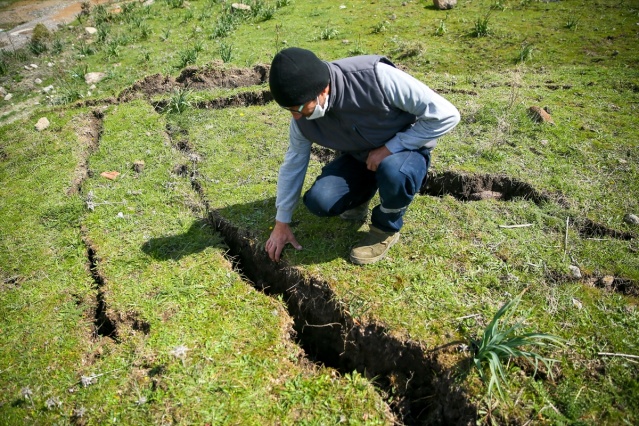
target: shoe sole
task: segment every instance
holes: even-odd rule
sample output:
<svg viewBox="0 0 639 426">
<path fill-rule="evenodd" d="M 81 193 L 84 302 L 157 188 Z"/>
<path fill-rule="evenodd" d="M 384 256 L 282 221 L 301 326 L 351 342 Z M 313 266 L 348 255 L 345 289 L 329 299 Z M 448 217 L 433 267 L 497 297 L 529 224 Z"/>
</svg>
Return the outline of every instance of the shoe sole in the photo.
<svg viewBox="0 0 639 426">
<path fill-rule="evenodd" d="M 362 265 L 374 263 L 384 258 L 388 252 L 399 240 L 399 232 L 397 232 L 394 237 L 389 244 L 388 248 L 381 254 L 375 257 L 369 258 L 360 258 L 350 255 L 351 262 L 358 265 Z"/>
</svg>

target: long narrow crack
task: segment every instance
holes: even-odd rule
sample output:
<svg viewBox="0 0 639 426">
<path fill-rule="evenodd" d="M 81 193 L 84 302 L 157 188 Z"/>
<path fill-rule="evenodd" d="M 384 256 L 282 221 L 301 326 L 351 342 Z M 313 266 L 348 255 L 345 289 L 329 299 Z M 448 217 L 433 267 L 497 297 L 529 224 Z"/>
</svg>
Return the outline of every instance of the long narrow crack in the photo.
<svg viewBox="0 0 639 426">
<path fill-rule="evenodd" d="M 93 243 L 88 236 L 88 229 L 82 228 L 83 241 L 86 248 L 90 274 L 95 284 L 96 296 L 96 303 L 93 314 L 94 332 L 96 336 L 108 337 L 119 344 L 118 333 L 116 323 L 107 313 L 107 305 L 105 299 L 105 279 L 98 270 L 98 260 L 95 247 Z"/>
<path fill-rule="evenodd" d="M 92 310 L 94 336 L 108 337 L 119 344 L 118 325 L 128 324 L 132 330 L 149 334 L 151 324 L 139 318 L 137 313 L 133 311 L 124 313 L 114 312 L 110 313 L 108 308 L 105 289 L 106 281 L 99 271 L 97 249 L 89 237 L 89 232 L 85 227 L 81 227 L 80 231 L 86 250 L 88 268 L 94 283 L 95 297 L 95 304 Z M 97 150 L 99 146 L 103 128 L 104 109 L 95 109 L 91 113 L 80 115 L 75 124 L 76 132 L 81 150 L 77 167 L 74 174 L 74 178 L 67 192 L 69 196 L 82 194 L 84 181 L 92 174 L 89 168 L 89 158 Z"/>
<path fill-rule="evenodd" d="M 383 324 L 361 324 L 352 318 L 326 282 L 305 276 L 296 269 L 270 261 L 253 236 L 224 219 L 216 210 L 208 209 L 209 218 L 229 248 L 229 255 L 237 259 L 241 269 L 240 273 L 248 278 L 256 288 L 270 295 L 281 295 L 287 306 L 289 313 L 294 319 L 294 328 L 301 345 L 313 359 L 342 372 L 357 371 L 375 380 L 375 384 L 387 395 L 391 397 L 391 407 L 404 424 L 466 424 L 476 418 L 476 409 L 470 402 L 464 390 L 455 384 L 453 369 L 443 366 L 438 357 L 446 350 L 426 352 L 418 342 L 398 339 Z M 197 179 L 192 179 L 193 187 L 204 199 L 203 191 Z"/>
<path fill-rule="evenodd" d="M 387 399 L 391 408 L 403 424 L 468 424 L 476 418 L 476 409 L 463 389 L 455 383 L 454 368 L 444 366 L 439 357 L 446 354 L 446 349 L 427 351 L 416 341 L 398 339 L 383 325 L 375 323 L 361 324 L 352 317 L 327 283 L 318 279 L 306 277 L 296 269 L 272 262 L 257 243 L 254 236 L 223 218 L 217 210 L 211 208 L 196 172 L 188 171 L 188 166 L 181 164 L 174 168 L 183 176 L 189 176 L 194 190 L 198 195 L 213 227 L 222 237 L 229 248 L 228 255 L 233 261 L 234 267 L 257 289 L 268 295 L 282 297 L 293 320 L 297 341 L 311 360 L 336 369 L 343 373 L 357 371 L 369 377 Z M 175 147 L 190 157 L 199 157 L 185 138 L 188 134 L 183 130 L 167 125 L 167 134 Z"/>
</svg>

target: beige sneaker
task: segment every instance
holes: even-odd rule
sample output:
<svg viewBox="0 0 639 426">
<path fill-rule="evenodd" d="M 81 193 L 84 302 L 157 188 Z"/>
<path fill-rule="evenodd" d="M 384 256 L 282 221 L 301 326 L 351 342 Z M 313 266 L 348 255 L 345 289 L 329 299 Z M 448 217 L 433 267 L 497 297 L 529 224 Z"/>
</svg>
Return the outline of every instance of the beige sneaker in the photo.
<svg viewBox="0 0 639 426">
<path fill-rule="evenodd" d="M 362 222 L 366 220 L 368 213 L 370 201 L 362 204 L 352 209 L 346 211 L 339 215 L 341 219 L 345 220 Z"/>
<path fill-rule="evenodd" d="M 399 232 L 390 233 L 384 232 L 370 225 L 369 233 L 351 250 L 350 259 L 354 264 L 362 265 L 376 262 L 384 258 L 388 251 L 399 239 Z"/>
</svg>

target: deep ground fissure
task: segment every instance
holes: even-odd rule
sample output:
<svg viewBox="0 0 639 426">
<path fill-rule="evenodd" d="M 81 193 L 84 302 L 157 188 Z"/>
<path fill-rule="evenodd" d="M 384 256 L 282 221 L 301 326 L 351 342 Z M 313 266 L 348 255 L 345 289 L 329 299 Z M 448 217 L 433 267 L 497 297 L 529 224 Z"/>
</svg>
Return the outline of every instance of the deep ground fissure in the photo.
<svg viewBox="0 0 639 426">
<path fill-rule="evenodd" d="M 362 324 L 351 317 L 327 283 L 318 279 L 309 277 L 282 262 L 278 264 L 271 261 L 253 236 L 224 219 L 216 210 L 210 208 L 196 175 L 191 173 L 192 188 L 200 195 L 214 229 L 219 232 L 228 248 L 228 256 L 232 259 L 237 272 L 259 291 L 271 296 L 281 296 L 294 323 L 297 343 L 302 347 L 311 361 L 333 368 L 342 373 L 357 371 L 371 380 L 388 402 L 396 417 L 405 425 L 460 424 L 470 424 L 476 417 L 476 408 L 456 379 L 457 366 L 444 366 L 439 357 L 451 348 L 427 351 L 419 342 L 395 338 L 389 329 L 378 323 Z"/>
<path fill-rule="evenodd" d="M 93 311 L 93 316 L 94 332 L 96 336 L 107 337 L 119 344 L 119 341 L 116 323 L 107 315 L 107 305 L 104 292 L 105 280 L 98 270 L 98 261 L 96 251 L 93 244 L 86 235 L 87 230 L 83 229 L 83 240 L 86 248 L 90 274 L 95 284 L 96 296 L 96 303 Z"/>
</svg>

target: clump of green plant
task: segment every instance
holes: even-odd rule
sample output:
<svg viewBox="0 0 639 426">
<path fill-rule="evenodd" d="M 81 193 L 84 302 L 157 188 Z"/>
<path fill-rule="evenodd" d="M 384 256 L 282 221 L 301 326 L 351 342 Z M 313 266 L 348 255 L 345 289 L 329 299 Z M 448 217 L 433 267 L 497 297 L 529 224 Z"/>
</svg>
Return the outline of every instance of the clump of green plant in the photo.
<svg viewBox="0 0 639 426">
<path fill-rule="evenodd" d="M 491 373 L 488 382 L 488 395 L 492 394 L 493 387 L 496 387 L 503 399 L 503 393 L 500 383 L 507 384 L 506 372 L 503 363 L 513 358 L 522 357 L 534 366 L 536 375 L 540 362 L 544 364 L 551 375 L 551 366 L 558 360 L 544 357 L 538 353 L 523 349 L 524 346 L 540 347 L 562 345 L 562 339 L 552 335 L 539 333 L 519 333 L 524 326 L 523 321 L 517 321 L 512 326 L 505 323 L 512 317 L 512 313 L 521 300 L 522 293 L 506 303 L 500 308 L 484 331 L 482 338 L 477 342 L 472 340 L 471 345 L 474 349 L 473 362 L 482 381 L 486 382 L 486 368 Z"/>
<path fill-rule="evenodd" d="M 579 18 L 573 15 L 568 19 L 564 27 L 570 30 L 576 30 L 578 26 L 579 22 Z"/>
<path fill-rule="evenodd" d="M 100 43 L 104 43 L 107 39 L 109 35 L 110 31 L 110 26 L 105 24 L 102 24 L 97 26 L 97 34 L 96 41 Z"/>
<path fill-rule="evenodd" d="M 275 14 L 276 8 L 272 6 L 264 6 L 260 11 L 258 17 L 261 21 L 267 21 L 273 18 Z"/>
<path fill-rule="evenodd" d="M 63 105 L 71 103 L 83 97 L 83 93 L 79 83 L 73 81 L 69 82 L 62 81 L 59 85 L 58 92 L 55 96 L 50 99 L 50 103 L 53 105 Z"/>
<path fill-rule="evenodd" d="M 372 33 L 374 34 L 378 34 L 386 31 L 389 24 L 389 22 L 387 21 L 381 21 L 373 26 Z"/>
<path fill-rule="evenodd" d="M 489 7 L 493 10 L 498 10 L 502 11 L 506 9 L 507 7 L 504 0 L 495 0 L 493 4 Z"/>
<path fill-rule="evenodd" d="M 170 34 L 171 32 L 169 28 L 165 28 L 160 36 L 161 41 L 165 42 L 166 41 L 170 38 Z"/>
<path fill-rule="evenodd" d="M 531 60 L 533 57 L 533 53 L 534 49 L 532 44 L 525 43 L 522 47 L 520 51 L 516 62 L 519 63 L 524 63 Z"/>
<path fill-rule="evenodd" d="M 358 55 L 363 55 L 365 52 L 361 44 L 361 37 L 358 37 L 358 39 L 355 43 L 352 49 L 349 50 L 349 55 L 355 56 Z"/>
<path fill-rule="evenodd" d="M 59 38 L 57 37 L 53 40 L 51 48 L 52 53 L 56 54 L 56 55 L 61 53 L 64 49 L 64 42 Z"/>
<path fill-rule="evenodd" d="M 221 38 L 226 37 L 233 32 L 237 25 L 237 20 L 231 12 L 220 15 L 218 19 L 211 35 L 211 38 Z"/>
<path fill-rule="evenodd" d="M 330 23 L 327 23 L 326 27 L 321 30 L 319 37 L 320 40 L 330 40 L 335 38 L 339 35 L 339 31 L 334 27 L 330 26 Z"/>
<path fill-rule="evenodd" d="M 140 39 L 143 40 L 147 40 L 149 37 L 151 33 L 151 29 L 148 24 L 145 23 L 140 26 Z"/>
<path fill-rule="evenodd" d="M 183 16 L 182 23 L 187 23 L 194 19 L 194 14 L 193 10 L 189 9 L 187 9 L 184 14 Z"/>
<path fill-rule="evenodd" d="M 110 40 L 106 45 L 105 54 L 109 59 L 120 56 L 120 47 L 117 41 L 115 40 Z"/>
<path fill-rule="evenodd" d="M 232 60 L 233 52 L 233 48 L 232 44 L 228 44 L 224 42 L 223 41 L 220 45 L 219 50 L 220 55 L 224 63 L 228 63 Z"/>
<path fill-rule="evenodd" d="M 93 8 L 93 19 L 96 25 L 96 26 L 107 22 L 111 21 L 113 17 L 112 16 L 104 5 L 98 5 Z"/>
<path fill-rule="evenodd" d="M 165 112 L 177 114 L 180 114 L 192 107 L 192 91 L 180 88 L 176 88 L 169 100 L 166 107 Z"/>
<path fill-rule="evenodd" d="M 34 28 L 32 36 L 30 41 L 28 45 L 29 50 L 35 55 L 37 56 L 47 51 L 48 49 L 47 43 L 51 37 L 51 33 L 44 24 L 38 23 Z"/>
<path fill-rule="evenodd" d="M 9 67 L 8 61 L 6 60 L 4 51 L 0 49 L 0 75 L 5 75 L 8 73 Z"/>
<path fill-rule="evenodd" d="M 76 46 L 76 48 L 80 55 L 86 56 L 90 56 L 94 54 L 95 50 L 92 45 L 87 43 L 83 40 Z"/>
<path fill-rule="evenodd" d="M 183 68 L 189 65 L 195 64 L 198 56 L 198 52 L 197 48 L 188 48 L 180 53 L 180 59 L 178 65 L 177 63 L 177 68 Z"/>
<path fill-rule="evenodd" d="M 484 16 L 476 19 L 473 30 L 471 34 L 475 37 L 484 37 L 489 35 L 492 31 L 490 24 L 490 12 Z"/>
<path fill-rule="evenodd" d="M 444 20 L 440 20 L 440 22 L 438 26 L 435 31 L 435 35 L 438 36 L 443 36 L 447 31 L 447 29 Z"/>
<path fill-rule="evenodd" d="M 185 3 L 185 1 L 183 0 L 166 0 L 166 3 L 172 8 L 183 8 Z"/>
<path fill-rule="evenodd" d="M 288 6 L 291 4 L 291 0 L 277 0 L 276 3 L 276 7 L 279 8 L 283 7 Z"/>
</svg>

